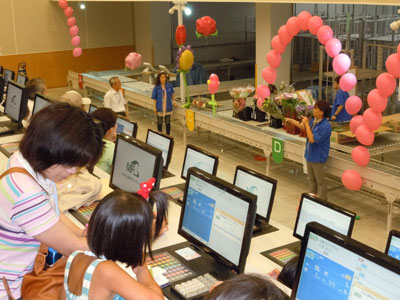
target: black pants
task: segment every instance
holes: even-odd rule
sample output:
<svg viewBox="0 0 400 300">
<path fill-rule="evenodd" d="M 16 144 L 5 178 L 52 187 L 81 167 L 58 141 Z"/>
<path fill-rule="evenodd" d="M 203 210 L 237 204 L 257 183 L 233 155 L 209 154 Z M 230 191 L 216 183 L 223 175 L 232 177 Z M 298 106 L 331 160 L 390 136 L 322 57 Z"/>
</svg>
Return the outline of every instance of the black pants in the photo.
<svg viewBox="0 0 400 300">
<path fill-rule="evenodd" d="M 165 118 L 166 131 L 167 135 L 170 135 L 170 131 L 171 127 L 170 122 L 170 115 L 166 115 Z M 158 131 L 162 132 L 162 129 L 163 117 L 159 116 L 157 116 L 157 127 Z"/>
</svg>

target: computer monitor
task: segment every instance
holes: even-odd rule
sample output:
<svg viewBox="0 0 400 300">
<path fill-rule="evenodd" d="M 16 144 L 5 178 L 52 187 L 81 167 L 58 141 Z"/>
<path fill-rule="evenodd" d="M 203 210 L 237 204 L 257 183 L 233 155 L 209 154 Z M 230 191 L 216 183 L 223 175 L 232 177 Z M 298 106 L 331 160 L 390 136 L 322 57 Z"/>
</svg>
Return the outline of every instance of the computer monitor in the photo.
<svg viewBox="0 0 400 300">
<path fill-rule="evenodd" d="M 317 222 L 334 230 L 344 235 L 351 236 L 355 220 L 355 213 L 331 203 L 329 203 L 307 193 L 302 193 L 295 224 L 293 235 L 299 239 L 303 238 L 306 225 L 310 222 Z"/>
<path fill-rule="evenodd" d="M 187 180 L 178 230 L 179 234 L 198 247 L 203 249 L 224 263 L 231 269 L 238 273 L 243 273 L 246 260 L 249 250 L 256 209 L 256 196 L 250 193 L 197 168 L 190 168 L 187 173 Z"/>
<path fill-rule="evenodd" d="M 392 257 L 398 260 L 400 260 L 400 231 L 396 230 L 391 230 L 388 237 L 387 246 L 386 244 L 385 254 L 387 254 Z"/>
<path fill-rule="evenodd" d="M 162 151 L 163 162 L 163 166 L 165 170 L 167 170 L 172 156 L 174 141 L 173 137 L 155 131 L 150 129 L 149 128 L 147 132 L 146 143 Z"/>
<path fill-rule="evenodd" d="M 184 161 L 181 174 L 181 178 L 186 180 L 187 174 L 187 170 L 192 167 L 196 167 L 209 173 L 216 175 L 218 164 L 218 156 L 214 155 L 203 150 L 193 145 L 188 144 L 186 148 Z"/>
<path fill-rule="evenodd" d="M 22 86 L 25 86 L 27 81 L 28 81 L 28 80 L 27 76 L 26 76 L 22 74 L 17 74 L 16 82 Z"/>
<path fill-rule="evenodd" d="M 5 81 L 4 77 L 0 76 L 0 103 L 4 104 L 2 103 L 3 101 L 4 91 L 5 85 Z"/>
<path fill-rule="evenodd" d="M 122 117 L 118 116 L 117 121 L 117 133 L 123 133 L 136 138 L 137 134 L 138 127 L 136 122 L 131 121 Z"/>
<path fill-rule="evenodd" d="M 4 74 L 5 83 L 7 86 L 8 81 L 10 80 L 14 81 L 15 79 L 15 72 L 11 70 L 7 69 L 5 69 Z"/>
<path fill-rule="evenodd" d="M 117 137 L 110 180 L 110 187 L 114 189 L 121 189 L 130 192 L 135 192 L 139 190 L 141 183 L 147 181 L 152 177 L 153 177 L 157 180 L 153 189 L 159 189 L 162 172 L 163 163 L 161 150 L 155 148 L 134 138 L 124 134 L 118 134 Z"/>
<path fill-rule="evenodd" d="M 0 67 L 0 76 L 3 76 L 4 70 L 4 69 L 1 65 Z"/>
<path fill-rule="evenodd" d="M 276 190 L 277 184 L 277 180 L 271 178 L 262 174 L 249 169 L 243 166 L 237 166 L 236 169 L 234 179 L 234 185 L 239 187 L 257 196 L 257 208 L 256 221 L 258 220 L 264 222 L 268 224 L 269 222 L 271 213 Z"/>
<path fill-rule="evenodd" d="M 90 104 L 89 107 L 89 111 L 87 112 L 91 115 L 95 110 L 97 110 L 98 107 L 92 104 Z"/>
<path fill-rule="evenodd" d="M 7 84 L 7 93 L 4 113 L 8 116 L 14 121 L 20 123 L 27 114 L 27 104 L 29 95 L 27 89 L 13 81 L 9 80 Z"/>
<path fill-rule="evenodd" d="M 386 299 L 391 300 L 400 299 L 400 262 L 374 249 L 341 234 L 322 225 L 313 222 L 307 225 L 304 237 L 304 241 L 300 256 L 296 275 L 295 284 L 292 290 L 292 299 L 302 300 L 315 299 L 333 300 L 340 299 Z"/>
<path fill-rule="evenodd" d="M 35 114 L 42 109 L 48 106 L 53 102 L 42 95 L 38 94 L 36 94 L 32 114 L 33 115 Z"/>
</svg>

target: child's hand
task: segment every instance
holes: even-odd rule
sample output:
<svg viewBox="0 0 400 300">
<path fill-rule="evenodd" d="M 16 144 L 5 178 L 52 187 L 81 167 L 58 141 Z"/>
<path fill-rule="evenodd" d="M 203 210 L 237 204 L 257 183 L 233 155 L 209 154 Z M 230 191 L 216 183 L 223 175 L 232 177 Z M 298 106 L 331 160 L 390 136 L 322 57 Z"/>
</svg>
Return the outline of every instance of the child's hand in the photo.
<svg viewBox="0 0 400 300">
<path fill-rule="evenodd" d="M 280 270 L 278 269 L 274 269 L 268 273 L 267 274 L 271 277 L 277 279 L 280 273 Z"/>
<path fill-rule="evenodd" d="M 139 265 L 135 267 L 132 267 L 132 270 L 137 276 L 144 271 L 147 271 L 148 270 L 147 265 L 145 262 L 143 265 Z"/>
</svg>

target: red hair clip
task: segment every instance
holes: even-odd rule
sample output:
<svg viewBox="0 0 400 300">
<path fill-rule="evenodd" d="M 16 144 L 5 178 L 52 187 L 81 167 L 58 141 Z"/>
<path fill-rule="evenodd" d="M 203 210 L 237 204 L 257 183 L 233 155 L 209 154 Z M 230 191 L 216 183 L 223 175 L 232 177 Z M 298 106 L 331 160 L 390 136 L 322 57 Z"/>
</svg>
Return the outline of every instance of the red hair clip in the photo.
<svg viewBox="0 0 400 300">
<path fill-rule="evenodd" d="M 148 200 L 149 194 L 153 188 L 155 184 L 155 178 L 153 177 L 146 182 L 142 182 L 140 185 L 140 191 L 139 189 L 136 193 L 140 195 L 145 199 Z"/>
</svg>

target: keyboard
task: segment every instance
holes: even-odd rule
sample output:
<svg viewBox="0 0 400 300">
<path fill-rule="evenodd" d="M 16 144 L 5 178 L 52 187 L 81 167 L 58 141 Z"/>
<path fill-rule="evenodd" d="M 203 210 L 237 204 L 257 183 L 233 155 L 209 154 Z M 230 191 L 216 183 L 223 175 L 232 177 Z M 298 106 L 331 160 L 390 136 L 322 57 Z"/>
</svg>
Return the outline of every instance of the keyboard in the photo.
<svg viewBox="0 0 400 300">
<path fill-rule="evenodd" d="M 199 298 L 208 293 L 209 289 L 214 285 L 217 280 L 213 276 L 208 273 L 177 284 L 171 286 L 171 289 L 185 299 L 190 300 Z"/>
<path fill-rule="evenodd" d="M 10 142 L 12 143 L 8 143 L 0 145 L 0 151 L 4 153 L 7 157 L 9 157 L 15 152 L 19 149 L 19 143 L 21 142 Z"/>
<path fill-rule="evenodd" d="M 15 132 L 15 129 L 13 128 L 11 128 L 7 126 L 0 126 L 0 135 L 5 135 L 10 134 Z"/>
</svg>

